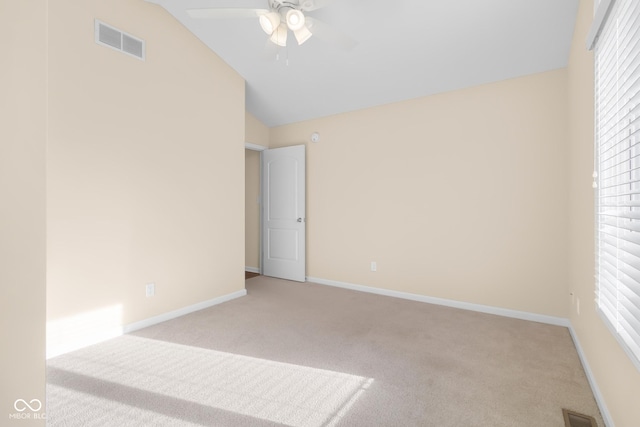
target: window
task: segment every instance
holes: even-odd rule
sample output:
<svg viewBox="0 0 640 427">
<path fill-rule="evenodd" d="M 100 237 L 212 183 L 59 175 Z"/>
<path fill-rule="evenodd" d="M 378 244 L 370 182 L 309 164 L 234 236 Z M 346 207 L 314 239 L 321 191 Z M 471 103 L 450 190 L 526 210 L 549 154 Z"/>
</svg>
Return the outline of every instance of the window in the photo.
<svg viewBox="0 0 640 427">
<path fill-rule="evenodd" d="M 636 365 L 640 370 L 640 0 L 602 0 L 598 14 L 603 23 L 596 32 L 595 43 L 595 116 L 596 200 L 596 281 L 596 300 L 598 309 L 607 324 Z"/>
</svg>

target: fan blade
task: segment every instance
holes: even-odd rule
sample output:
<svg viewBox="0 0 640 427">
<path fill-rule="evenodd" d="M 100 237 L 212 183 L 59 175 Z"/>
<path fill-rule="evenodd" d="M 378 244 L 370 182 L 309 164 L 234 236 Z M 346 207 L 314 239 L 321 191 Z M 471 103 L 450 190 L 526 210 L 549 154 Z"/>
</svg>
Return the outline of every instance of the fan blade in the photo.
<svg viewBox="0 0 640 427">
<path fill-rule="evenodd" d="M 300 9 L 305 12 L 313 11 L 324 7 L 334 2 L 336 0 L 301 0 L 300 3 Z"/>
<path fill-rule="evenodd" d="M 231 8 L 203 8 L 201 9 L 187 9 L 186 12 L 191 18 L 204 19 L 236 19 L 255 18 L 269 11 L 266 9 L 253 9 Z"/>
<path fill-rule="evenodd" d="M 307 27 L 314 37 L 316 37 L 322 41 L 336 46 L 344 50 L 352 50 L 358 43 L 349 36 L 342 32 L 315 18 L 306 16 L 306 23 Z"/>
</svg>

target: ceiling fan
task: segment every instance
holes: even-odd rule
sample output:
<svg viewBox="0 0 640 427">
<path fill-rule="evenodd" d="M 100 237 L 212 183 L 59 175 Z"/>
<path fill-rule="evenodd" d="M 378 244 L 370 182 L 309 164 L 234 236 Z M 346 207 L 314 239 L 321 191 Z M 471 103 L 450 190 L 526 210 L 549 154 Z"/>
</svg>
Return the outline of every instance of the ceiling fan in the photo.
<svg viewBox="0 0 640 427">
<path fill-rule="evenodd" d="M 321 21 L 306 14 L 321 8 L 335 0 L 266 0 L 268 8 L 261 9 L 251 8 L 231 8 L 215 7 L 192 9 L 187 9 L 187 14 L 193 18 L 225 19 L 236 18 L 257 18 L 261 27 L 268 36 L 270 41 L 280 47 L 286 47 L 289 30 L 292 32 L 298 44 L 301 45 L 314 36 L 327 42 L 337 45 L 345 50 L 349 50 L 356 46 L 356 42 L 348 36 L 332 28 Z"/>
</svg>

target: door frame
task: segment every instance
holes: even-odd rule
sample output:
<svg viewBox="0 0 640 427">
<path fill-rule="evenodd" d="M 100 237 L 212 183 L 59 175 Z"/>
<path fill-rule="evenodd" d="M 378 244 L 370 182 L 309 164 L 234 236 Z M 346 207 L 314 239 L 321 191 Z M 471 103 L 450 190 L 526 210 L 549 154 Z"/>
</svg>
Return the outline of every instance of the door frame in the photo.
<svg viewBox="0 0 640 427">
<path fill-rule="evenodd" d="M 245 142 L 245 148 L 252 151 L 256 151 L 260 153 L 259 166 L 258 175 L 259 173 L 259 188 L 258 192 L 260 205 L 258 210 L 259 212 L 258 244 L 259 248 L 259 274 L 263 275 L 263 257 L 262 240 L 263 224 L 262 201 L 262 151 L 268 149 L 268 147 L 253 143 Z"/>
</svg>

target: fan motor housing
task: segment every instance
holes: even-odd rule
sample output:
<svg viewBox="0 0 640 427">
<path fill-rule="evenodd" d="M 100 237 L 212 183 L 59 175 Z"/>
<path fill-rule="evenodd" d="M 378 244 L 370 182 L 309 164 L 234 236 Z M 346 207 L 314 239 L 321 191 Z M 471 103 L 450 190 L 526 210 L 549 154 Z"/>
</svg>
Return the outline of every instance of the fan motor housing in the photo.
<svg viewBox="0 0 640 427">
<path fill-rule="evenodd" d="M 313 6 L 313 0 L 303 0 L 302 3 L 297 0 L 269 0 L 269 5 L 271 9 L 280 12 L 282 8 L 293 9 L 298 10 Z"/>
</svg>

